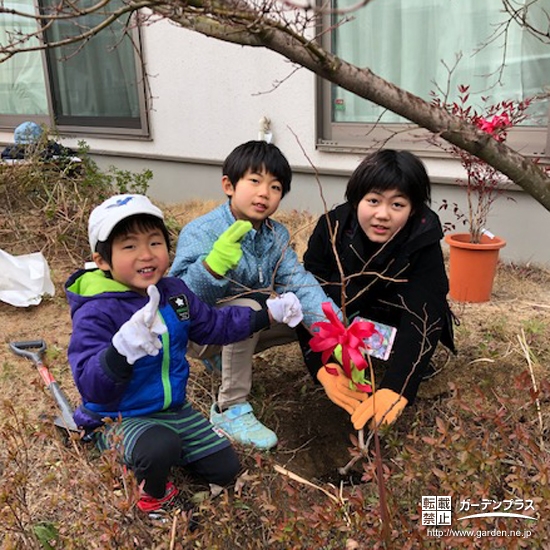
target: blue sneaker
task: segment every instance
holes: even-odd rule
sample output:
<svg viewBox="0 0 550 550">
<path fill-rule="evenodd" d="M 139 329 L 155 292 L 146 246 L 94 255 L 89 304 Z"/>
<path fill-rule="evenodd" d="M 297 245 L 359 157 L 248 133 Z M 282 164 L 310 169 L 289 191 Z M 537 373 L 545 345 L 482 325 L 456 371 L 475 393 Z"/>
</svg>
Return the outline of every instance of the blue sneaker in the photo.
<svg viewBox="0 0 550 550">
<path fill-rule="evenodd" d="M 217 354 L 209 358 L 206 358 L 201 360 L 208 372 L 213 372 L 213 371 L 221 373 L 222 369 L 222 363 L 221 354 Z"/>
<path fill-rule="evenodd" d="M 215 404 L 211 406 L 210 420 L 214 426 L 221 430 L 228 438 L 238 443 L 245 445 L 250 445 L 262 450 L 269 450 L 277 444 L 277 435 L 257 420 L 249 403 L 246 402 L 233 405 L 223 412 L 218 412 Z"/>
</svg>

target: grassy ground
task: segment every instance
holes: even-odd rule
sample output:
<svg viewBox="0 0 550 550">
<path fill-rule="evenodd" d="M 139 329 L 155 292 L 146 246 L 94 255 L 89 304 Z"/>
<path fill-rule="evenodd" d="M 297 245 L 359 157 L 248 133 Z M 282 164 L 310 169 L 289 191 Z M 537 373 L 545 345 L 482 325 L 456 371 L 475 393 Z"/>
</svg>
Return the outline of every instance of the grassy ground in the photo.
<svg viewBox="0 0 550 550">
<path fill-rule="evenodd" d="M 122 469 L 115 455 L 99 456 L 91 445 L 66 436 L 52 424 L 57 410 L 30 361 L 13 356 L 7 345 L 12 340 L 44 339 L 48 346 L 46 361 L 74 405 L 78 401 L 65 354 L 71 330 L 69 313 L 62 290 L 64 279 L 84 260 L 86 212 L 67 201 L 63 210 L 76 242 L 59 246 L 55 232 L 40 215 L 40 204 L 27 207 L 25 212 L 0 212 L 0 248 L 14 254 L 32 251 L 40 243 L 45 243 L 57 294 L 35 307 L 18 309 L 1 302 L 0 388 L 2 392 L 0 423 L 0 548 L 241 549 L 494 548 L 549 548 L 550 528 L 547 519 L 550 513 L 549 446 L 550 272 L 527 265 L 500 265 L 491 302 L 483 304 L 452 304 L 461 321 L 456 336 L 459 352 L 456 357 L 439 350 L 435 358 L 441 373 L 422 385 L 416 405 L 406 410 L 397 423 L 378 438 L 369 438 L 366 455 L 358 456 L 356 436 L 345 413 L 329 402 L 307 373 L 296 344 L 274 349 L 255 357 L 252 402 L 259 417 L 279 433 L 280 445 L 270 454 L 238 448 L 244 467 L 236 486 L 213 499 L 207 489 L 181 471 L 175 472 L 176 483 L 183 489 L 179 507 L 159 520 L 146 519 L 135 509 L 137 490 L 132 475 Z M 473 528 L 476 533 L 435 536 L 421 522 L 423 495 L 451 495 L 453 510 L 453 530 Z M 189 399 L 206 414 L 218 383 L 218 378 L 193 361 Z M 474 505 L 527 507 L 532 520 L 505 517 L 461 520 L 467 503 Z M 215 204 L 197 201 L 165 206 L 174 235 L 184 223 L 210 209 Z M 279 217 L 293 232 L 298 253 L 302 253 L 314 219 L 307 212 L 281 212 Z M 351 460 L 355 461 L 344 475 L 338 471 Z M 187 510 L 193 504 L 193 522 Z"/>
</svg>

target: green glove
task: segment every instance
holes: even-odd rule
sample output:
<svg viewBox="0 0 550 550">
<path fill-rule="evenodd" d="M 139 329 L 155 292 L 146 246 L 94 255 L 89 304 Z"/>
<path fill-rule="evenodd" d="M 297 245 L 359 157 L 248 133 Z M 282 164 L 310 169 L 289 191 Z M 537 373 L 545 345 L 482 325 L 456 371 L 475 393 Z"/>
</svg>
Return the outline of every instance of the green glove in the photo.
<svg viewBox="0 0 550 550">
<path fill-rule="evenodd" d="M 223 277 L 230 269 L 236 268 L 242 256 L 242 251 L 240 242 L 246 233 L 252 229 L 252 222 L 243 220 L 237 220 L 224 232 L 219 237 L 214 243 L 211 251 L 204 260 L 210 270 Z"/>
</svg>

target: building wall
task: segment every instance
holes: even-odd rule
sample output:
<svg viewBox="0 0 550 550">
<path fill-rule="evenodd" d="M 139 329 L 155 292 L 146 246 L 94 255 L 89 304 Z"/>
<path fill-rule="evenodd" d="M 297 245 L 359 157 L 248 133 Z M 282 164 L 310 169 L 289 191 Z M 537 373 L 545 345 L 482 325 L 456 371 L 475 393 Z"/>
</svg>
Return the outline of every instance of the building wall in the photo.
<svg viewBox="0 0 550 550">
<path fill-rule="evenodd" d="M 278 55 L 263 49 L 248 48 L 213 40 L 162 21 L 143 29 L 144 56 L 152 100 L 150 116 L 150 139 L 118 139 L 84 136 L 101 166 L 115 165 L 135 171 L 150 167 L 154 174 L 151 190 L 151 197 L 167 202 L 198 198 L 221 198 L 220 165 L 227 154 L 241 142 L 258 138 L 259 120 L 266 115 L 271 121 L 273 140 L 285 153 L 295 172 L 292 193 L 282 202 L 282 208 L 306 209 L 321 214 L 323 205 L 312 166 L 321 174 L 322 187 L 329 207 L 342 201 L 347 177 L 362 158 L 357 154 L 331 153 L 316 150 L 315 76 L 304 69 L 298 69 Z M 523 192 L 514 192 L 515 202 L 499 199 L 489 229 L 508 240 L 508 246 L 501 252 L 504 259 L 550 264 L 550 248 L 537 236 L 550 234 L 550 217 L 547 211 Z M 433 204 L 435 210 L 443 197 L 452 203 L 462 197 L 461 190 L 452 185 L 438 185 L 454 181 L 459 169 L 455 163 L 438 159 L 426 159 L 426 166 L 434 183 Z M 82 136 L 64 136 L 63 143 L 74 147 Z M 12 135 L 0 132 L 0 142 L 9 143 Z M 454 221 L 451 215 L 442 213 L 443 221 Z"/>
</svg>

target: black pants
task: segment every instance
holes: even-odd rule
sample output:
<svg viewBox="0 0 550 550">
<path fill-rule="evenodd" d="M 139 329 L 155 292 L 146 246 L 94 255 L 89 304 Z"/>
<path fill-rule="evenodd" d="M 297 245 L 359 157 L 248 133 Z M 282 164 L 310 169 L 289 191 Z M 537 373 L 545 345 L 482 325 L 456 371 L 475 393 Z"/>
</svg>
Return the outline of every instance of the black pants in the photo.
<svg viewBox="0 0 550 550">
<path fill-rule="evenodd" d="M 144 481 L 144 491 L 155 498 L 162 498 L 165 493 L 165 489 L 170 469 L 174 466 L 181 466 L 181 440 L 175 432 L 163 426 L 156 426 L 144 432 L 137 441 L 133 450 L 131 467 L 139 484 Z M 188 470 L 208 483 L 212 483 L 222 486 L 226 486 L 233 482 L 241 468 L 239 459 L 233 447 L 229 446 L 213 454 L 186 465 Z"/>
</svg>

